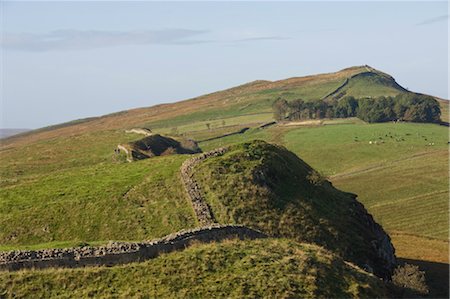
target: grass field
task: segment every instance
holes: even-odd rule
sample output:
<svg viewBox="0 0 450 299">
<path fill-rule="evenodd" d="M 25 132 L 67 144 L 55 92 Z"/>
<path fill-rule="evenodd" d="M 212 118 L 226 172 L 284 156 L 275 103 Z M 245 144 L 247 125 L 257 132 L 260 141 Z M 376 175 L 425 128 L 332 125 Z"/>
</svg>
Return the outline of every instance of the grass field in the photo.
<svg viewBox="0 0 450 299">
<path fill-rule="evenodd" d="M 386 297 L 387 291 L 379 279 L 344 261 L 335 255 L 317 246 L 280 239 L 267 239 L 251 241 L 229 241 L 192 247 L 184 251 L 164 255 L 146 262 L 109 268 L 105 267 L 80 269 L 65 269 L 10 272 L 0 272 L 0 296 L 19 298 L 27 297 L 50 298 L 112 297 L 131 298 L 147 296 L 153 298 L 161 297 L 166 298 L 235 298 L 250 297 L 254 298 L 267 297 L 327 298 L 334 297 L 356 298 L 367 297 Z"/>
<path fill-rule="evenodd" d="M 185 198 L 178 175 L 180 165 L 186 157 L 182 156 L 173 156 L 163 157 L 131 163 L 117 161 L 113 150 L 116 144 L 114 137 L 117 132 L 113 132 L 109 142 L 97 143 L 83 140 L 86 136 L 81 137 L 76 141 L 77 137 L 47 141 L 32 147 L 26 147 L 21 154 L 13 150 L 2 152 L 2 159 L 11 161 L 11 165 L 2 164 L 2 187 L 0 191 L 0 249 L 9 249 L 15 246 L 26 246 L 43 247 L 52 244 L 58 245 L 97 241 L 110 240 L 138 240 L 159 237 L 196 224 L 191 208 Z M 137 135 L 129 136 L 122 134 L 121 140 L 136 139 Z M 107 139 L 107 132 L 100 137 Z"/>
</svg>

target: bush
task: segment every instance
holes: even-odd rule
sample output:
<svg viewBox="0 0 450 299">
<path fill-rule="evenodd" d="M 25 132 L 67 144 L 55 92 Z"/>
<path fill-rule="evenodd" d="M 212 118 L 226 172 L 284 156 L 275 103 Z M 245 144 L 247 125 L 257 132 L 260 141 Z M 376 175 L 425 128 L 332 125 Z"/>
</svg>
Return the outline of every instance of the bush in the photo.
<svg viewBox="0 0 450 299">
<path fill-rule="evenodd" d="M 394 271 L 392 278 L 394 285 L 404 288 L 409 289 L 420 294 L 426 294 L 429 292 L 425 277 L 425 272 L 419 270 L 418 266 L 405 263 L 404 265 L 397 267 Z"/>
</svg>

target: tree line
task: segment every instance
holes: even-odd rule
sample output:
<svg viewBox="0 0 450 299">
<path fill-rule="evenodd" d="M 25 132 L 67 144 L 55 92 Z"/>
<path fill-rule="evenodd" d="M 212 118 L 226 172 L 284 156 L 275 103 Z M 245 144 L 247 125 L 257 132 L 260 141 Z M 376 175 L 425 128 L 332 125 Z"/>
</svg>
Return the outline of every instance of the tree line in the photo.
<svg viewBox="0 0 450 299">
<path fill-rule="evenodd" d="M 440 115 L 441 113 L 439 104 L 433 97 L 429 96 L 411 93 L 405 93 L 392 97 L 365 98 L 357 99 L 351 96 L 347 96 L 339 100 L 334 99 L 324 100 L 305 101 L 301 99 L 296 99 L 289 102 L 279 97 L 273 104 L 273 111 L 275 120 L 279 121 L 286 120 L 295 121 L 312 119 L 357 117 L 370 123 L 400 120 L 414 122 L 440 122 Z"/>
</svg>

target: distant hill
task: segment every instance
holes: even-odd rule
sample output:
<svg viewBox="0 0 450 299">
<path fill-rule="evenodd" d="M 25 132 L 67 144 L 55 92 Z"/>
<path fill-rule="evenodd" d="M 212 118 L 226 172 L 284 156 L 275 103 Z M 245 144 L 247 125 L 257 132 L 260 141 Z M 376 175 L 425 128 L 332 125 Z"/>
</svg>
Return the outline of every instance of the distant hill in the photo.
<svg viewBox="0 0 450 299">
<path fill-rule="evenodd" d="M 12 136 L 18 134 L 23 133 L 31 130 L 29 129 L 12 128 L 9 128 L 5 129 L 0 129 L 0 139 Z"/>
<path fill-rule="evenodd" d="M 225 90 L 170 104 L 162 104 L 150 107 L 133 109 L 97 117 L 76 120 L 61 124 L 31 131 L 26 136 L 10 138 L 6 143 L 23 142 L 28 143 L 38 140 L 79 133 L 113 129 L 128 129 L 134 127 L 142 127 L 159 128 L 180 126 L 197 121 L 206 121 L 221 118 L 252 114 L 271 113 L 271 105 L 279 96 L 289 100 L 300 98 L 307 100 L 322 99 L 332 97 L 339 98 L 345 95 L 360 97 L 392 96 L 400 93 L 409 92 L 398 84 L 393 77 L 366 65 L 347 68 L 337 72 L 300 77 L 296 77 L 275 81 L 258 80 Z M 448 116 L 448 101 L 438 99 L 442 106 L 444 121 Z"/>
</svg>

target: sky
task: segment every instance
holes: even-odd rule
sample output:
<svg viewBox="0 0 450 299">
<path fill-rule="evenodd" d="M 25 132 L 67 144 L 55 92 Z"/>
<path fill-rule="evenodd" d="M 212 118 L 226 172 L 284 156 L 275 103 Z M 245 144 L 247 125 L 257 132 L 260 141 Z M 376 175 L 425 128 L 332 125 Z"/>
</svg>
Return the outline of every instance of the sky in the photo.
<svg viewBox="0 0 450 299">
<path fill-rule="evenodd" d="M 78 1 L 28 2 L 2 0 L 1 4 L 1 78 L 0 87 L 1 105 L 0 128 L 36 128 L 81 118 L 100 115 L 123 110 L 182 100 L 231 87 L 255 80 L 275 80 L 326 72 L 333 72 L 351 66 L 367 64 L 391 75 L 403 86 L 413 91 L 430 94 L 448 99 L 448 2 L 187 2 Z"/>
</svg>

